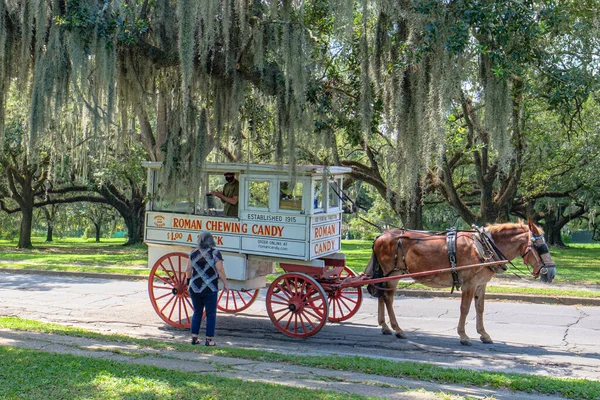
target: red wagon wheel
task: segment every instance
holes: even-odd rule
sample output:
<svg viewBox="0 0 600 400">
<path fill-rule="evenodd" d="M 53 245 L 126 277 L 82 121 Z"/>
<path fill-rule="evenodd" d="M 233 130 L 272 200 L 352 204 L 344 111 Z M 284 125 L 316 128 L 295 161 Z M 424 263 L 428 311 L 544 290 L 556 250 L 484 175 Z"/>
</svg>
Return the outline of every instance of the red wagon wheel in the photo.
<svg viewBox="0 0 600 400">
<path fill-rule="evenodd" d="M 245 291 L 226 290 L 222 290 L 219 295 L 217 308 L 221 311 L 229 313 L 235 313 L 246 309 L 254 303 L 258 296 L 260 289 Z"/>
<path fill-rule="evenodd" d="M 159 317 L 169 325 L 180 328 L 189 328 L 193 311 L 193 307 L 190 299 L 185 280 L 185 273 L 189 254 L 177 252 L 164 255 L 155 263 L 149 275 L 148 288 L 150 299 L 153 306 Z"/>
<path fill-rule="evenodd" d="M 266 305 L 268 314 L 275 327 L 285 334 L 292 337 L 303 338 L 309 337 L 317 333 L 327 321 L 328 309 L 327 297 L 322 287 L 311 277 L 302 273 L 289 273 L 279 276 L 269 287 L 266 297 Z"/>
<path fill-rule="evenodd" d="M 336 322 L 344 321 L 350 318 L 356 314 L 361 306 L 363 297 L 362 288 L 360 287 L 349 287 L 329 292 L 329 300 L 330 308 L 329 321 Z M 339 275 L 339 281 L 351 276 L 356 276 L 356 273 L 346 265 L 343 270 Z"/>
</svg>

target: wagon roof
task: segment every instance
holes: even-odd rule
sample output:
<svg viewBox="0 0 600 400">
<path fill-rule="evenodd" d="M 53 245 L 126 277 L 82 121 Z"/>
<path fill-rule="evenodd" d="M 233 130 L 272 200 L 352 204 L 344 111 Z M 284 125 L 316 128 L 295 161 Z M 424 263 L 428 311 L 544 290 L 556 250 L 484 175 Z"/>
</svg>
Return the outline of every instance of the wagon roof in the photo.
<svg viewBox="0 0 600 400">
<path fill-rule="evenodd" d="M 286 164 L 281 165 L 265 164 L 237 163 L 205 163 L 204 170 L 208 172 L 233 172 L 247 174 L 264 174 L 287 175 L 290 171 L 290 166 Z M 296 165 L 296 171 L 297 175 L 308 175 L 310 176 L 323 174 L 325 167 L 330 174 L 340 174 L 349 173 L 353 170 L 347 167 L 333 166 L 326 167 L 321 165 Z M 143 162 L 142 165 L 147 168 L 154 169 L 159 169 L 163 167 L 163 162 Z"/>
</svg>

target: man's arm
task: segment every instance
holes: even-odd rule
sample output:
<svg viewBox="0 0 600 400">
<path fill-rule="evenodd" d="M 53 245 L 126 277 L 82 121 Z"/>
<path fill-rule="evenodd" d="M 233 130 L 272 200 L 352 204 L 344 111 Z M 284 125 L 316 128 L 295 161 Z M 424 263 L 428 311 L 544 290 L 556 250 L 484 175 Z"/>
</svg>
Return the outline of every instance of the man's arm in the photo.
<svg viewBox="0 0 600 400">
<path fill-rule="evenodd" d="M 226 197 L 222 192 L 216 191 L 211 192 L 211 193 L 223 201 L 228 203 L 232 205 L 236 205 L 238 202 L 238 196 Z"/>
</svg>

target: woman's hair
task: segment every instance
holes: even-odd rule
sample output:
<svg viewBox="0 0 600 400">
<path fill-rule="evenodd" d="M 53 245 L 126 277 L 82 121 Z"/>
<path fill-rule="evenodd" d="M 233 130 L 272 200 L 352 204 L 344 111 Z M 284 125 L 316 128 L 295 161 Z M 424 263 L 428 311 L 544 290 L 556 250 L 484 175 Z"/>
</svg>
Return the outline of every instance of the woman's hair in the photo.
<svg viewBox="0 0 600 400">
<path fill-rule="evenodd" d="M 206 231 L 201 231 L 198 237 L 198 240 L 197 245 L 199 249 L 205 249 L 217 247 L 214 238 L 210 232 Z"/>
</svg>

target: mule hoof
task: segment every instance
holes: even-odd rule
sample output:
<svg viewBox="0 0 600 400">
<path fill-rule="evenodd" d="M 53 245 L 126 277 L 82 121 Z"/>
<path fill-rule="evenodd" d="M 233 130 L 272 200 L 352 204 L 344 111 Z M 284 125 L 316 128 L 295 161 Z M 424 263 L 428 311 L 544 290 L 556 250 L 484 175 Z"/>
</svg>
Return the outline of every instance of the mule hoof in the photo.
<svg viewBox="0 0 600 400">
<path fill-rule="evenodd" d="M 481 338 L 480 338 L 483 343 L 488 344 L 492 344 L 494 343 L 492 339 L 490 338 L 492 337 L 486 336 L 481 336 Z"/>
<path fill-rule="evenodd" d="M 402 331 L 397 331 L 396 333 L 395 331 L 395 336 L 400 339 L 405 339 L 407 338 L 406 334 Z"/>
<path fill-rule="evenodd" d="M 382 330 L 382 334 L 387 335 L 391 335 L 393 332 L 388 328 L 383 328 Z"/>
<path fill-rule="evenodd" d="M 468 339 L 465 339 L 461 338 L 460 341 L 461 345 L 467 346 L 471 346 L 472 345 L 471 340 L 467 338 Z"/>
</svg>

